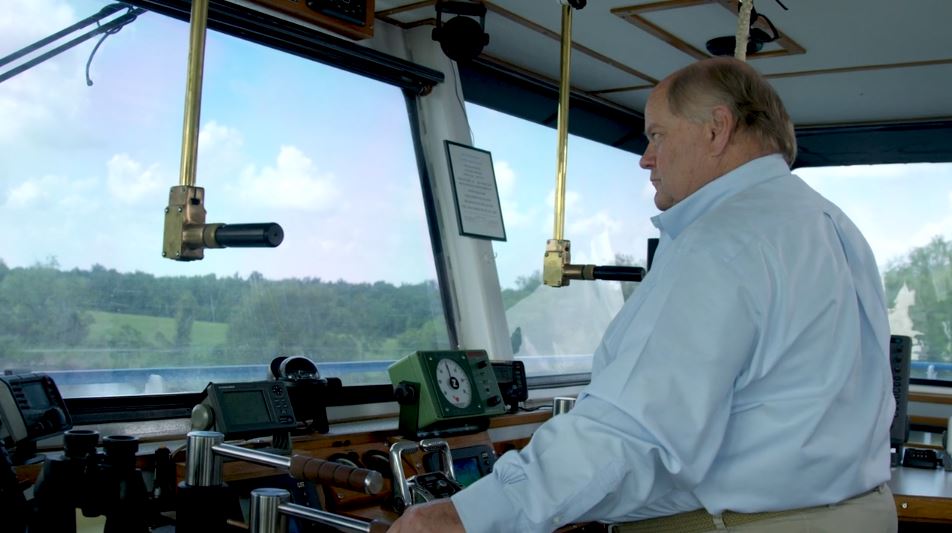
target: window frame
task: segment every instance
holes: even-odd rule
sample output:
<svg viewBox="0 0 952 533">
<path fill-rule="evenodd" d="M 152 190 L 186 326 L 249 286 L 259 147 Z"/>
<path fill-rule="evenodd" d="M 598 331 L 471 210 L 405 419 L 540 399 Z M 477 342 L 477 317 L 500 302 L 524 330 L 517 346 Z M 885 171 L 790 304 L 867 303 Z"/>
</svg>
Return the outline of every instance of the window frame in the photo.
<svg viewBox="0 0 952 533">
<path fill-rule="evenodd" d="M 236 4 L 219 0 L 209 0 L 208 29 L 282 52 L 314 61 L 401 89 L 405 100 L 411 138 L 414 148 L 437 279 L 450 345 L 457 345 L 457 322 L 452 311 L 457 307 L 447 283 L 448 276 L 441 229 L 437 223 L 435 201 L 429 171 L 430 167 L 423 146 L 419 124 L 418 96 L 427 93 L 446 80 L 442 72 Z M 204 397 L 202 392 L 170 393 L 170 394 L 80 397 L 64 399 L 75 425 L 126 423 L 189 418 L 191 410 Z M 345 386 L 334 398 L 327 398 L 328 406 L 349 406 L 395 401 L 391 384 Z M 128 0 L 127 3 L 187 23 L 190 18 L 191 3 L 185 0 Z"/>
</svg>

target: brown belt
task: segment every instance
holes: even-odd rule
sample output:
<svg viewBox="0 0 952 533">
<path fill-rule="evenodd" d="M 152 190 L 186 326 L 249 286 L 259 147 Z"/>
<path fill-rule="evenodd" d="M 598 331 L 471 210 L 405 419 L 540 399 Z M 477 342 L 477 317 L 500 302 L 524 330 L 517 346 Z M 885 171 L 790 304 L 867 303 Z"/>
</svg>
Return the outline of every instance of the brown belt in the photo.
<svg viewBox="0 0 952 533">
<path fill-rule="evenodd" d="M 830 506 L 820 506 L 816 507 L 772 512 L 746 513 L 724 511 L 719 517 L 711 515 L 704 509 L 632 522 L 613 524 L 608 530 L 614 533 L 703 533 L 726 527 L 734 527 L 764 520 L 794 515 L 802 512 Z M 882 485 L 849 499 L 859 498 L 881 489 Z"/>
<path fill-rule="evenodd" d="M 633 522 L 614 524 L 610 531 L 617 533 L 701 533 L 718 529 L 717 518 L 702 508 L 694 511 Z M 731 527 L 773 518 L 793 515 L 803 511 L 799 509 L 786 511 L 753 513 L 740 513 L 729 511 L 723 512 L 720 516 L 724 526 Z"/>
</svg>

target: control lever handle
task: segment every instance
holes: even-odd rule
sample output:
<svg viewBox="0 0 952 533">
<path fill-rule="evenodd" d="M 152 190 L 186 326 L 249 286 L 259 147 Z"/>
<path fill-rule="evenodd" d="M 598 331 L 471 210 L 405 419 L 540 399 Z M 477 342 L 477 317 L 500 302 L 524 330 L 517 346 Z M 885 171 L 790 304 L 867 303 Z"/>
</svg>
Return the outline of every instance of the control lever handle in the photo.
<svg viewBox="0 0 952 533">
<path fill-rule="evenodd" d="M 408 480 L 403 468 L 403 455 L 416 452 L 420 449 L 416 442 L 402 440 L 393 444 L 390 448 L 390 463 L 393 475 L 394 505 L 398 512 L 402 513 L 403 510 L 413 504 L 413 499 L 411 494 Z"/>
<path fill-rule="evenodd" d="M 206 226 L 205 232 L 213 231 L 214 242 L 221 247 L 276 247 L 282 243 L 284 235 L 282 228 L 278 223 L 266 223 L 224 224 L 210 224 Z"/>
<path fill-rule="evenodd" d="M 381 493 L 383 489 L 383 477 L 378 471 L 353 467 L 308 456 L 297 454 L 289 458 L 285 456 L 250 449 L 228 444 L 216 444 L 210 449 L 217 454 L 288 471 L 296 479 L 310 481 L 358 491 L 373 495 Z M 195 435 L 196 443 L 203 434 L 218 436 L 222 434 L 214 432 L 202 432 L 192 431 L 189 436 Z"/>
<path fill-rule="evenodd" d="M 350 466 L 303 455 L 295 455 L 291 457 L 289 471 L 291 476 L 296 479 L 328 484 L 336 487 L 345 488 L 373 495 L 378 494 L 383 491 L 383 477 L 379 472 L 372 470 Z"/>
<path fill-rule="evenodd" d="M 271 533 L 287 531 L 286 516 L 295 517 L 331 527 L 340 531 L 351 531 L 363 533 L 386 533 L 392 524 L 384 520 L 376 519 L 369 522 L 359 519 L 315 509 L 290 502 L 290 494 L 287 490 L 274 488 L 260 488 L 251 491 L 249 506 L 249 523 L 247 528 L 250 533 Z"/>
<path fill-rule="evenodd" d="M 645 269 L 641 267 L 619 266 L 599 266 L 588 264 L 565 264 L 563 267 L 563 275 L 566 280 L 576 279 L 583 280 L 608 280 L 641 282 L 645 275 Z"/>
<path fill-rule="evenodd" d="M 393 473 L 394 509 L 401 514 L 408 507 L 418 503 L 446 497 L 462 489 L 462 485 L 456 481 L 451 452 L 448 443 L 441 439 L 424 439 L 418 443 L 411 441 L 399 441 L 393 444 L 390 449 L 390 459 Z M 403 455 L 421 451 L 428 453 L 439 452 L 442 456 L 443 470 L 432 472 L 421 472 L 408 478 L 403 468 Z"/>
<path fill-rule="evenodd" d="M 447 442 L 442 439 L 427 439 L 419 441 L 419 447 L 425 452 L 439 452 L 441 455 L 441 462 L 443 467 L 443 471 L 451 480 L 456 481 L 456 479 L 451 451 Z"/>
<path fill-rule="evenodd" d="M 643 281 L 646 271 L 643 267 L 619 266 L 594 266 L 593 271 L 593 279 L 600 280 L 630 281 L 635 282 Z"/>
</svg>

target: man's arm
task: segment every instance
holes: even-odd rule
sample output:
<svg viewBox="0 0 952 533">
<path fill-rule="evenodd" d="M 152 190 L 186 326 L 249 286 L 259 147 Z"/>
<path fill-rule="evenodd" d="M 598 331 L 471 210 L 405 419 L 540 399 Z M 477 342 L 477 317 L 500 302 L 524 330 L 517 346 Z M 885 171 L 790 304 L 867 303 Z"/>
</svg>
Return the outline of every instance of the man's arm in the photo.
<svg viewBox="0 0 952 533">
<path fill-rule="evenodd" d="M 453 503 L 448 498 L 411 506 L 405 512 L 389 529 L 387 533 L 465 533 L 464 529 Z"/>
<path fill-rule="evenodd" d="M 497 461 L 492 473 L 452 497 L 453 506 L 422 510 L 412 518 L 415 529 L 463 525 L 469 533 L 507 531 L 550 532 L 565 524 L 578 521 L 624 519 L 660 501 L 674 490 L 688 490 L 702 479 L 717 452 L 728 421 L 735 378 L 748 360 L 756 329 L 750 297 L 742 287 L 757 283 L 747 276 L 744 283 L 718 260 L 700 253 L 668 268 L 669 281 L 640 296 L 646 300 L 626 317 L 629 305 L 620 313 L 615 333 L 607 336 L 602 348 L 612 351 L 613 358 L 580 396 L 573 410 L 543 423 L 524 450 L 507 453 Z"/>
<path fill-rule="evenodd" d="M 758 311 L 748 290 L 763 286 L 763 273 L 746 269 L 740 272 L 708 249 L 680 253 L 680 261 L 657 273 L 653 288 L 642 287 L 622 310 L 599 349 L 609 362 L 580 395 L 574 409 L 543 424 L 522 451 L 507 453 L 497 461 L 492 474 L 452 497 L 467 532 L 513 531 L 548 532 L 573 521 L 614 520 L 640 515 L 640 510 L 670 503 L 666 498 L 674 491 L 690 491 L 708 471 L 724 436 L 731 409 L 735 380 L 748 362 L 757 335 Z"/>
</svg>

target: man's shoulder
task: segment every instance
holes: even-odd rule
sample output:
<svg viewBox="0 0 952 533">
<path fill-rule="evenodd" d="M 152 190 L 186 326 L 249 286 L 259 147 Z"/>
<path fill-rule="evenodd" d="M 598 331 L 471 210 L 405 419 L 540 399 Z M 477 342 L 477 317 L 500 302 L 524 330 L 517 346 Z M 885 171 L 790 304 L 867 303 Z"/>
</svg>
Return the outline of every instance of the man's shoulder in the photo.
<svg viewBox="0 0 952 533">
<path fill-rule="evenodd" d="M 690 250 L 707 250 L 726 259 L 732 259 L 745 250 L 766 246 L 772 248 L 779 246 L 788 238 L 802 239 L 803 233 L 820 226 L 828 215 L 839 217 L 842 213 L 834 205 L 823 198 L 795 176 L 787 175 L 752 187 L 733 196 L 703 215 L 683 233 L 684 243 Z"/>
</svg>

